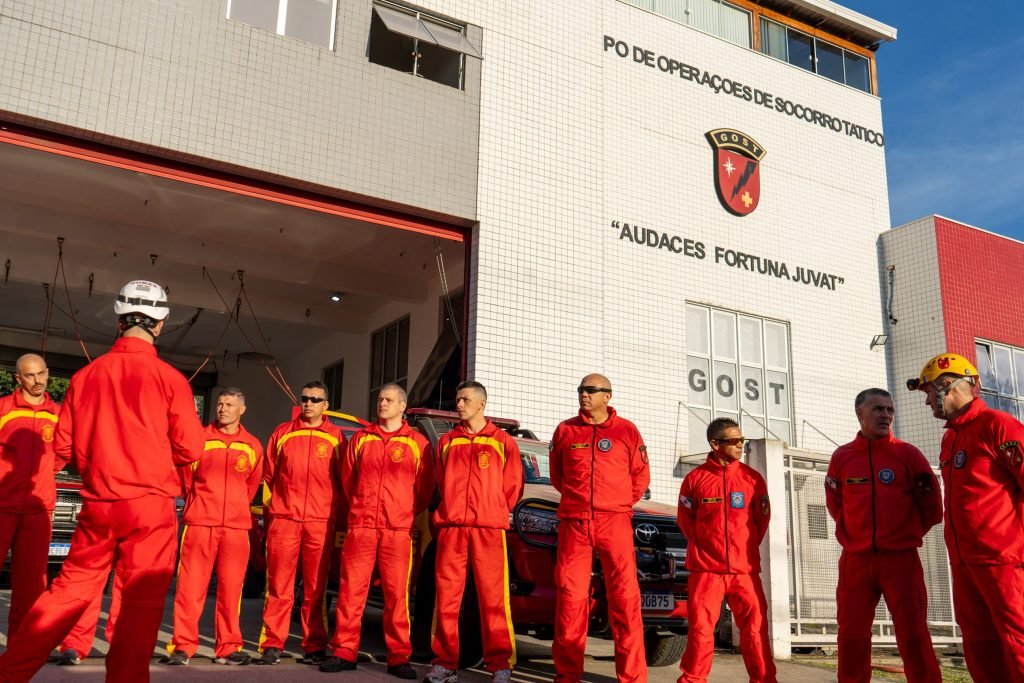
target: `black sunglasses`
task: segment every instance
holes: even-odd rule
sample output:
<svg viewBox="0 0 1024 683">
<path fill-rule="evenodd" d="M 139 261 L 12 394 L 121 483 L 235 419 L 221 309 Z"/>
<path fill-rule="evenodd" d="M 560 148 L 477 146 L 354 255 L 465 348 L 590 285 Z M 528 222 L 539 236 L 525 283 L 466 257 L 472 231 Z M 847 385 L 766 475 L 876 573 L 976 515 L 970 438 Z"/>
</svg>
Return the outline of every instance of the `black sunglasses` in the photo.
<svg viewBox="0 0 1024 683">
<path fill-rule="evenodd" d="M 300 398 L 300 402 L 305 403 L 309 402 L 310 403 L 318 404 L 327 401 L 326 398 L 303 395 Z"/>
<path fill-rule="evenodd" d="M 591 395 L 602 392 L 611 394 L 611 390 L 612 389 L 588 385 L 583 386 L 579 386 L 577 389 L 577 393 L 586 393 Z"/>
<path fill-rule="evenodd" d="M 749 440 L 744 437 L 736 437 L 738 438 L 722 439 L 711 439 L 716 443 L 729 445 L 734 446 L 742 445 Z"/>
</svg>

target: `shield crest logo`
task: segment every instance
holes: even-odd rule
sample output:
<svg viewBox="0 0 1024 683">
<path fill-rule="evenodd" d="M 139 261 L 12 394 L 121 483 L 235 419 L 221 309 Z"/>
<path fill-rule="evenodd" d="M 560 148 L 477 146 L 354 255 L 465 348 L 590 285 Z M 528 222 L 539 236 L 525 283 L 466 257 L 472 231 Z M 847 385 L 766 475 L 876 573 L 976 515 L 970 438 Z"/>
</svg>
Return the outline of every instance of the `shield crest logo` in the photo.
<svg viewBox="0 0 1024 683">
<path fill-rule="evenodd" d="M 734 129 L 721 128 L 707 132 L 706 136 L 714 151 L 714 174 L 716 191 L 723 206 L 731 213 L 738 216 L 744 216 L 753 212 L 758 205 L 760 197 L 760 162 L 766 154 L 765 149 L 751 137 Z"/>
</svg>

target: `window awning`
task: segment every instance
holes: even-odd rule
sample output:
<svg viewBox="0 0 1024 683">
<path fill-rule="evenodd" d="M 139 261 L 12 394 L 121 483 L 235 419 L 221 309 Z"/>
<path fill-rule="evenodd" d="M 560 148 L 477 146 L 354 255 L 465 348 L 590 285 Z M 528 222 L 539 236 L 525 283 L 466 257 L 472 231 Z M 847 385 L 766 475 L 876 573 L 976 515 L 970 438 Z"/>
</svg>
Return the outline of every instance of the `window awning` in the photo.
<svg viewBox="0 0 1024 683">
<path fill-rule="evenodd" d="M 403 13 L 396 10 L 378 5 L 373 5 L 374 12 L 378 15 L 389 31 L 417 39 L 432 44 L 438 44 L 438 42 L 420 21 L 415 16 Z"/>
<path fill-rule="evenodd" d="M 425 28 L 433 37 L 436 43 L 441 47 L 477 58 L 482 60 L 482 56 L 479 52 L 469 41 L 463 33 L 454 29 L 430 22 L 424 22 Z"/>
</svg>

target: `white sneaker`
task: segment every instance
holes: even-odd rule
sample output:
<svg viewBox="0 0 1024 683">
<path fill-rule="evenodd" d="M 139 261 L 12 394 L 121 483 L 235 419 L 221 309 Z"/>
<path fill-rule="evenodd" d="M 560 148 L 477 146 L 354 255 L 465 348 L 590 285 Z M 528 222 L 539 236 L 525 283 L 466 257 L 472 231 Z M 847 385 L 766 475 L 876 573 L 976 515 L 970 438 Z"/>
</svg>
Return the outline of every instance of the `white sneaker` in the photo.
<svg viewBox="0 0 1024 683">
<path fill-rule="evenodd" d="M 457 671 L 448 669 L 441 665 L 435 664 L 425 676 L 424 679 L 427 683 L 457 683 L 458 677 Z"/>
<path fill-rule="evenodd" d="M 510 683 L 511 679 L 511 669 L 503 669 L 497 671 L 493 673 L 492 679 L 492 683 Z"/>
</svg>

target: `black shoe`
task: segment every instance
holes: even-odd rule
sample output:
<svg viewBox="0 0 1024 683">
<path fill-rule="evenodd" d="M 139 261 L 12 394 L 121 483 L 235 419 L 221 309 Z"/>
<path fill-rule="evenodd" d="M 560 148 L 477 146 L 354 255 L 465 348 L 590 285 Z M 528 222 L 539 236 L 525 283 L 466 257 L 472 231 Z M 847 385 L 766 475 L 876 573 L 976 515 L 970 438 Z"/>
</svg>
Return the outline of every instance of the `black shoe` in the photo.
<svg viewBox="0 0 1024 683">
<path fill-rule="evenodd" d="M 318 665 L 321 672 L 326 672 L 330 673 L 355 670 L 357 666 L 356 662 L 351 661 L 335 656 L 329 656 Z"/>
<path fill-rule="evenodd" d="M 300 660 L 302 664 L 312 665 L 315 664 L 320 664 L 324 662 L 329 658 L 325 650 L 318 650 L 311 652 L 305 653 L 301 660 Z"/>
<path fill-rule="evenodd" d="M 249 665 L 253 659 L 248 654 L 241 652 L 234 652 L 225 657 L 217 657 L 213 660 L 214 664 L 223 665 L 231 665 L 240 666 Z"/>
<path fill-rule="evenodd" d="M 256 660 L 258 664 L 265 665 L 277 665 L 281 661 L 282 653 L 280 649 L 271 647 L 264 650 L 260 659 Z"/>
<path fill-rule="evenodd" d="M 58 665 L 64 666 L 71 665 L 78 665 L 82 663 L 82 659 L 76 650 L 72 648 L 68 648 L 62 652 L 55 662 Z"/>
<path fill-rule="evenodd" d="M 417 678 L 417 673 L 408 662 L 401 664 L 387 667 L 387 674 L 401 679 L 414 680 Z"/>
<path fill-rule="evenodd" d="M 183 650 L 175 650 L 171 655 L 160 660 L 161 665 L 162 664 L 173 666 L 179 666 L 188 665 L 189 661 L 188 655 Z"/>
</svg>

